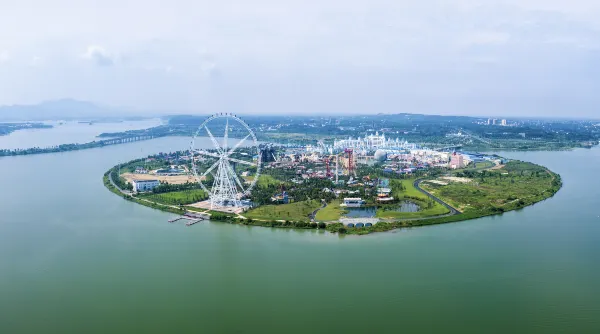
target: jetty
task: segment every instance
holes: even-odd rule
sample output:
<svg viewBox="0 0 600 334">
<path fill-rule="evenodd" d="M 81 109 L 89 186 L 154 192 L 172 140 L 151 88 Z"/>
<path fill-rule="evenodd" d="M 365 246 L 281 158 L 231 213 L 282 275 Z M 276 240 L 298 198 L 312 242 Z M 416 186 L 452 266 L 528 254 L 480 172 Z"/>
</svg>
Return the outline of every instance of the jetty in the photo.
<svg viewBox="0 0 600 334">
<path fill-rule="evenodd" d="M 189 212 L 187 212 L 181 216 L 168 220 L 169 223 L 174 223 L 181 220 L 188 220 L 185 224 L 186 226 L 190 226 L 200 222 L 204 220 L 208 220 L 210 216 L 208 214 Z"/>
</svg>

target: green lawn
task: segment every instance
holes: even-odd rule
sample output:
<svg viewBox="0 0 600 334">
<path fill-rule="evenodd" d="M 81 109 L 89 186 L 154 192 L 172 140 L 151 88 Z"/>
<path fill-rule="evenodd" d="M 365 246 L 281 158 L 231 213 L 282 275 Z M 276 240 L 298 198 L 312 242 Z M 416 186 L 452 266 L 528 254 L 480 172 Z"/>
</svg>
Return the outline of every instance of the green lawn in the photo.
<svg viewBox="0 0 600 334">
<path fill-rule="evenodd" d="M 300 220 L 305 221 L 309 220 L 309 214 L 321 206 L 321 202 L 317 200 L 311 200 L 279 205 L 264 205 L 250 210 L 244 214 L 247 218 L 267 220 L 286 220 L 295 221 Z"/>
<path fill-rule="evenodd" d="M 331 221 L 338 220 L 345 211 L 340 206 L 340 200 L 334 200 L 329 203 L 326 207 L 318 211 L 316 216 L 316 220 L 321 221 Z"/>
<path fill-rule="evenodd" d="M 488 161 L 480 161 L 482 162 L 477 162 L 472 165 L 468 166 L 467 168 L 461 169 L 452 170 L 451 173 L 453 174 L 460 173 L 466 171 L 475 171 L 488 169 L 495 166 L 494 162 Z"/>
<path fill-rule="evenodd" d="M 276 179 L 270 175 L 260 175 L 257 184 L 257 186 L 262 187 L 267 187 L 270 185 L 272 185 L 279 186 L 282 182 Z"/>
<path fill-rule="evenodd" d="M 554 194 L 560 187 L 560 177 L 549 172 L 544 168 L 533 164 L 520 162 L 509 162 L 504 168 L 471 175 L 472 182 L 468 183 L 454 182 L 444 186 L 431 184 L 424 185 L 424 189 L 426 189 L 442 199 L 455 206 L 462 211 L 466 210 L 483 213 L 507 211 L 526 206 L 544 199 Z"/>
<path fill-rule="evenodd" d="M 427 196 L 416 189 L 413 184 L 416 179 L 412 178 L 411 179 L 399 180 L 391 180 L 391 185 L 394 198 L 411 197 L 415 197 L 423 199 L 423 200 L 427 200 L 428 198 Z M 401 184 L 403 189 L 400 189 L 399 184 Z"/>
<path fill-rule="evenodd" d="M 155 202 L 170 205 L 182 205 L 191 204 L 203 200 L 207 198 L 206 193 L 201 189 L 193 189 L 191 190 L 187 190 L 156 194 L 145 194 L 137 195 L 141 198 L 147 199 Z"/>
<path fill-rule="evenodd" d="M 449 213 L 448 209 L 442 205 L 434 201 L 413 186 L 415 179 L 406 179 L 404 180 L 391 180 L 392 194 L 395 198 L 400 200 L 405 199 L 414 202 L 420 206 L 421 210 L 414 212 L 408 212 L 386 211 L 382 209 L 377 210 L 376 216 L 380 218 L 387 218 L 406 219 L 427 217 L 441 215 Z"/>
</svg>

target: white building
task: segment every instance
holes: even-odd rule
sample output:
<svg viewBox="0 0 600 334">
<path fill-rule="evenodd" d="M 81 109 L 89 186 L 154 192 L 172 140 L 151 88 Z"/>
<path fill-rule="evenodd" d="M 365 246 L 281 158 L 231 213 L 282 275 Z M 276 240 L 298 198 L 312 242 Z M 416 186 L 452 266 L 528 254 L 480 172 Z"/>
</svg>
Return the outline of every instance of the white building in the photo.
<svg viewBox="0 0 600 334">
<path fill-rule="evenodd" d="M 133 180 L 132 183 L 134 191 L 139 192 L 150 191 L 154 189 L 156 187 L 160 185 L 160 182 L 157 180 Z"/>
<path fill-rule="evenodd" d="M 148 174 L 148 171 L 143 167 L 137 167 L 134 173 L 139 174 Z"/>
<path fill-rule="evenodd" d="M 333 146 L 334 150 L 338 150 L 347 148 L 351 148 L 357 150 L 393 149 L 412 149 L 416 148 L 416 144 L 410 144 L 406 141 L 397 139 L 386 139 L 385 135 L 377 133 L 374 135 L 368 135 L 363 138 L 359 137 L 355 139 L 349 137 L 348 139 L 340 140 L 335 140 Z"/>
<path fill-rule="evenodd" d="M 361 207 L 365 202 L 360 198 L 344 198 L 343 203 L 339 205 L 341 206 L 346 207 Z"/>
</svg>

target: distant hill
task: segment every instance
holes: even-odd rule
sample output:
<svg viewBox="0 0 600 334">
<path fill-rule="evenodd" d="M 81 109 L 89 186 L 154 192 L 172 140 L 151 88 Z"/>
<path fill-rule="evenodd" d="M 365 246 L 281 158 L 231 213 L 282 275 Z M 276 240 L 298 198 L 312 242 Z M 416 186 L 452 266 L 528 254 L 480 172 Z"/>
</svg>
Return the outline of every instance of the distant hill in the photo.
<svg viewBox="0 0 600 334">
<path fill-rule="evenodd" d="M 89 102 L 70 99 L 61 99 L 57 100 L 48 101 L 33 105 L 20 105 L 0 106 L 0 121 L 31 120 L 59 120 L 76 119 L 81 120 L 94 119 L 106 117 L 131 116 L 138 116 L 139 114 L 126 110 L 122 110 Z"/>
</svg>

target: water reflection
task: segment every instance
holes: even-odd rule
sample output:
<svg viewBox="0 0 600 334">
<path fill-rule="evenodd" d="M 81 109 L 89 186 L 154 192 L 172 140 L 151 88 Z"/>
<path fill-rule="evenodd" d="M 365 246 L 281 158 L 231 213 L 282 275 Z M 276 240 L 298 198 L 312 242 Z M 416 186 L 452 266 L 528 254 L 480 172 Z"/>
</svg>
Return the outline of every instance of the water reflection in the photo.
<svg viewBox="0 0 600 334">
<path fill-rule="evenodd" d="M 346 212 L 343 216 L 350 218 L 370 218 L 375 217 L 378 210 L 400 212 L 416 212 L 420 210 L 419 205 L 413 202 L 409 201 L 402 201 L 398 203 L 377 208 L 378 207 L 369 207 L 349 208 L 345 208 Z"/>
</svg>

